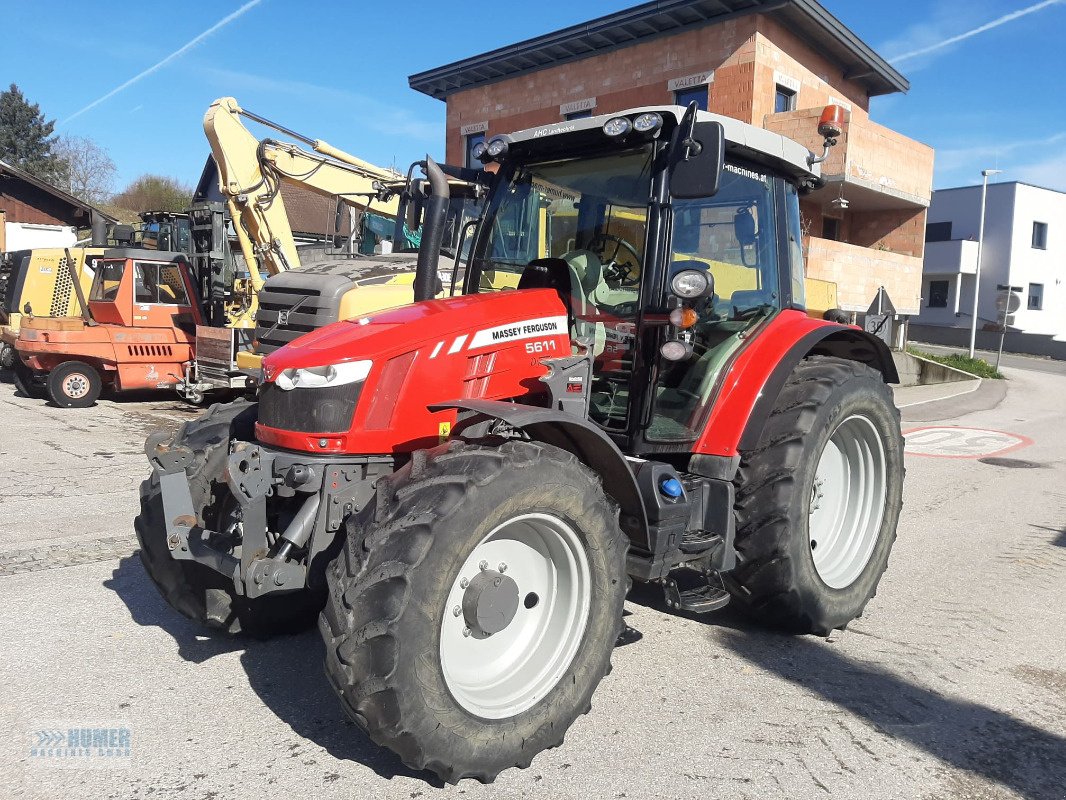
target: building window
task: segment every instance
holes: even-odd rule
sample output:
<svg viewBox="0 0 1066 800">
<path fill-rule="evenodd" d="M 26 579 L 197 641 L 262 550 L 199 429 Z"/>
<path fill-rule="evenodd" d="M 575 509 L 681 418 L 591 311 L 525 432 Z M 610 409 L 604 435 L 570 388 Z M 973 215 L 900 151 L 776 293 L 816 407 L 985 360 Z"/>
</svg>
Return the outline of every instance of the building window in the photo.
<svg viewBox="0 0 1066 800">
<path fill-rule="evenodd" d="M 481 168 L 482 164 L 473 154 L 473 150 L 475 146 L 485 141 L 486 134 L 483 132 L 466 135 L 465 154 L 465 166 L 469 168 Z"/>
<path fill-rule="evenodd" d="M 779 113 L 788 112 L 796 110 L 797 104 L 797 91 L 778 84 L 775 90 L 775 113 Z"/>
<path fill-rule="evenodd" d="M 1042 310 L 1043 290 L 1043 284 L 1030 283 L 1028 291 L 1028 310 Z"/>
<path fill-rule="evenodd" d="M 949 282 L 946 280 L 935 280 L 929 282 L 929 290 L 928 307 L 933 308 L 947 308 L 949 289 Z"/>
<path fill-rule="evenodd" d="M 565 119 L 566 121 L 588 118 L 592 116 L 592 109 L 585 109 L 587 110 L 578 111 L 566 114 Z"/>
<path fill-rule="evenodd" d="M 928 223 L 926 227 L 925 241 L 928 243 L 950 241 L 952 232 L 952 221 Z"/>
<path fill-rule="evenodd" d="M 840 232 L 841 220 L 830 217 L 823 218 L 822 238 L 828 240 L 837 241 L 841 240 Z"/>
<path fill-rule="evenodd" d="M 681 106 L 688 107 L 694 100 L 699 110 L 708 111 L 708 86 L 704 84 L 681 90 L 675 91 L 675 103 Z"/>
<path fill-rule="evenodd" d="M 1033 222 L 1032 244 L 1032 248 L 1046 250 L 1047 248 L 1047 223 L 1041 222 Z"/>
</svg>

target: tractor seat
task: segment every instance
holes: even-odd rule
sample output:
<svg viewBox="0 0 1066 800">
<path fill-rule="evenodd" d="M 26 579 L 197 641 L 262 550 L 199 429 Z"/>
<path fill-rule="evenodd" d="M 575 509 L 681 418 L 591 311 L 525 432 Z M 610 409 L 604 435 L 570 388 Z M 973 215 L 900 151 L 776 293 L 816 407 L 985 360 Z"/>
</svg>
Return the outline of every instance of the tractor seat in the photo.
<svg viewBox="0 0 1066 800">
<path fill-rule="evenodd" d="M 573 283 L 571 269 L 564 260 L 557 258 L 540 258 L 529 262 L 522 272 L 517 286 L 517 290 L 547 288 L 556 290 L 566 307 L 569 321 L 572 328 L 574 322 L 573 289 Z"/>
</svg>

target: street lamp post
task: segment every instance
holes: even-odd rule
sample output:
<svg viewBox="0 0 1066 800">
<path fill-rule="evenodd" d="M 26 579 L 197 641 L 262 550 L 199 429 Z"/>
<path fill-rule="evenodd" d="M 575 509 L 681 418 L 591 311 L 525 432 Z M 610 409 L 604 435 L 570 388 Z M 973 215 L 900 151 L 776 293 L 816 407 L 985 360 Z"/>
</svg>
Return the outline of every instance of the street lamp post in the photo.
<svg viewBox="0 0 1066 800">
<path fill-rule="evenodd" d="M 973 310 L 971 322 L 969 357 L 974 359 L 978 311 L 978 306 L 982 259 L 986 206 L 987 187 L 989 176 L 1001 173 L 1003 170 L 991 169 L 982 170 L 983 181 L 982 187 L 977 255 L 973 304 Z"/>
</svg>

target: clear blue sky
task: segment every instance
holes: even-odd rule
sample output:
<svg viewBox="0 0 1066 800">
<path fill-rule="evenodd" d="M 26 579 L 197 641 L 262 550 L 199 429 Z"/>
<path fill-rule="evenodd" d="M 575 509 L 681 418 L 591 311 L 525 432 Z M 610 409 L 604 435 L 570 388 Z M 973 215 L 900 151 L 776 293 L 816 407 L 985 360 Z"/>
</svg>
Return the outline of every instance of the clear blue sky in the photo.
<svg viewBox="0 0 1066 800">
<path fill-rule="evenodd" d="M 504 13 L 456 13 L 456 4 L 440 2 L 370 3 L 275 0 L 149 4 L 116 0 L 92 9 L 75 0 L 0 0 L 4 39 L 0 52 L 0 82 L 15 82 L 49 116 L 60 120 L 58 132 L 92 137 L 109 151 L 118 168 L 116 190 L 141 173 L 156 172 L 196 181 L 208 151 L 201 127 L 202 113 L 216 96 L 233 95 L 248 109 L 383 165 L 408 163 L 426 152 L 443 157 L 444 104 L 408 89 L 407 75 L 636 4 L 625 0 L 545 0 L 477 5 Z M 1022 180 L 1066 190 L 1066 105 L 1060 92 L 1066 75 L 1066 0 L 822 0 L 825 6 L 888 60 L 931 47 L 931 52 L 894 62 L 913 84 L 909 94 L 874 99 L 872 118 L 937 148 L 936 188 L 980 182 L 981 168 L 1003 168 L 1002 180 Z M 92 104 L 237 12 L 241 12 L 161 67 L 86 110 Z M 939 45 L 991 23 L 988 29 L 946 46 Z"/>
</svg>

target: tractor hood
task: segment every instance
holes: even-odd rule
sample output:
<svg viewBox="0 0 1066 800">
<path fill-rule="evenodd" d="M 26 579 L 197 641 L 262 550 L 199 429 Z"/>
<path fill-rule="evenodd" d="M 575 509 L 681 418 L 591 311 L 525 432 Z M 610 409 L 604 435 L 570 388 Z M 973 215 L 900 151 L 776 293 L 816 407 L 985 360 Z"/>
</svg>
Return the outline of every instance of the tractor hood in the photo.
<svg viewBox="0 0 1066 800">
<path fill-rule="evenodd" d="M 548 335 L 568 335 L 567 310 L 556 291 L 549 289 L 515 292 L 498 292 L 419 302 L 355 319 L 338 322 L 307 334 L 264 358 L 264 379 L 269 380 L 282 369 L 312 367 L 366 359 L 378 360 L 427 349 L 434 357 L 487 351 L 511 341 Z"/>
<path fill-rule="evenodd" d="M 530 289 L 425 301 L 333 324 L 296 340 L 264 358 L 257 436 L 261 442 L 291 450 L 321 453 L 378 454 L 402 453 L 434 445 L 446 438 L 457 418 L 455 409 L 430 410 L 438 404 L 470 399 L 497 400 L 530 399 L 547 393 L 539 379 L 549 372 L 542 360 L 571 355 L 568 312 L 558 293 L 551 289 Z"/>
</svg>

